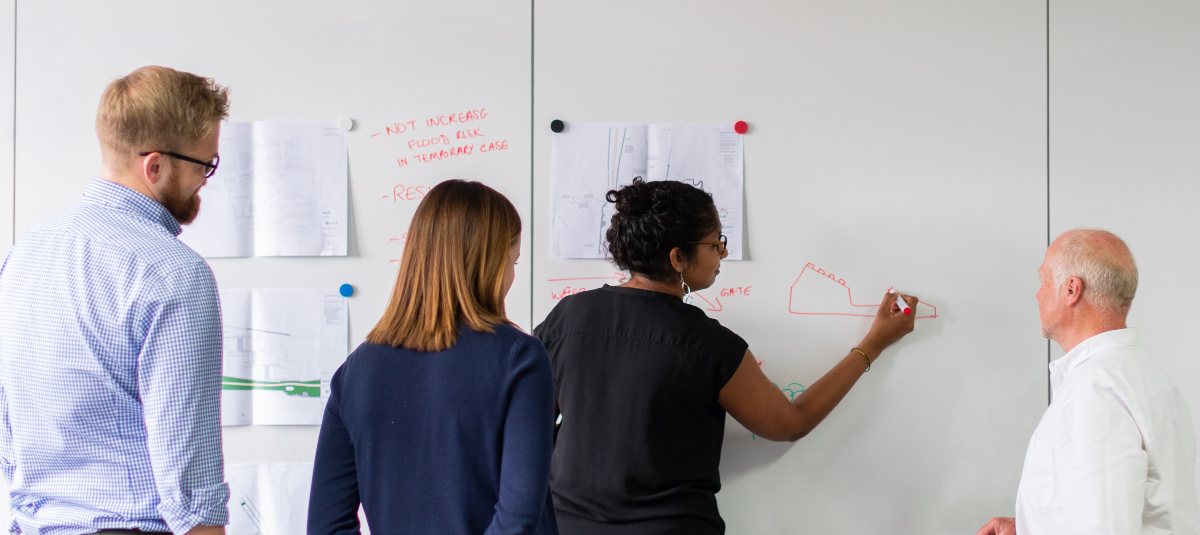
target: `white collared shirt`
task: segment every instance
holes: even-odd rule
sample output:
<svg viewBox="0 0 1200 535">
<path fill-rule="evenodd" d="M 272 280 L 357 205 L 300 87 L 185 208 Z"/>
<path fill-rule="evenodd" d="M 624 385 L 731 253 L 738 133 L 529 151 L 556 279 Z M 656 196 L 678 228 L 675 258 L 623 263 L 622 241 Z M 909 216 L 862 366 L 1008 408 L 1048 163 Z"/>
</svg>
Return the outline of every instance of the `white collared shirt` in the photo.
<svg viewBox="0 0 1200 535">
<path fill-rule="evenodd" d="M 1135 329 L 1122 329 L 1097 334 L 1081 343 L 1061 358 L 1049 364 L 1052 399 L 1030 441 L 1016 498 L 1017 535 L 1127 534 L 1200 535 L 1200 500 L 1197 496 L 1195 467 L 1196 451 L 1192 419 L 1181 393 L 1140 346 Z"/>
</svg>

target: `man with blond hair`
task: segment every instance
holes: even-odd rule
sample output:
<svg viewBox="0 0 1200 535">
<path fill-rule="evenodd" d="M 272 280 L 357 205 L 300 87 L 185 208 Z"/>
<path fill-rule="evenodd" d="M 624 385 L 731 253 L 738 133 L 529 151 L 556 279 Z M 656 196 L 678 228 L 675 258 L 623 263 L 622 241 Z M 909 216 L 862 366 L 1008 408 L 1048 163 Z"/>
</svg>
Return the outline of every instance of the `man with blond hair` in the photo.
<svg viewBox="0 0 1200 535">
<path fill-rule="evenodd" d="M 1031 438 L 1017 495 L 1016 517 L 994 518 L 979 530 L 977 535 L 1161 534 L 1192 535 L 1200 534 L 1200 505 L 1196 492 L 1195 439 L 1191 416 L 1180 391 L 1140 346 L 1138 333 L 1125 324 L 1137 287 L 1138 272 L 1130 251 L 1122 240 L 1106 230 L 1078 229 L 1065 232 L 1051 244 L 1039 269 L 1041 284 L 1036 295 L 1044 337 L 1059 343 L 1066 355 L 1049 364 L 1052 400 Z"/>
<path fill-rule="evenodd" d="M 199 190 L 217 168 L 220 121 L 228 115 L 227 90 L 209 79 L 163 67 L 147 66 L 111 83 L 102 95 L 95 123 L 102 154 L 102 174 L 86 186 L 80 204 L 65 216 L 30 231 L 15 244 L 0 270 L 0 472 L 10 485 L 13 534 L 155 533 L 224 534 L 229 490 L 224 480 L 219 419 L 222 331 L 216 282 L 205 260 L 177 239 L 181 226 L 195 220 L 200 204 Z"/>
</svg>

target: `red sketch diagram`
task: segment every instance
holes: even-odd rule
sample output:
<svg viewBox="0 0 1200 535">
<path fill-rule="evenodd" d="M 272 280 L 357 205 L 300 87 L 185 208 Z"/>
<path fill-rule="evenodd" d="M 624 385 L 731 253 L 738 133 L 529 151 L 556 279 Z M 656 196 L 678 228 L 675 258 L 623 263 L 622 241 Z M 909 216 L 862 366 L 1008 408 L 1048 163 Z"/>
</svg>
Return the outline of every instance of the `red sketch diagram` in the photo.
<svg viewBox="0 0 1200 535">
<path fill-rule="evenodd" d="M 880 303 L 859 303 L 855 301 L 852 291 L 844 279 L 809 262 L 804 267 L 789 289 L 788 312 L 797 315 L 874 317 Z M 939 317 L 936 305 L 920 301 L 916 311 L 916 319 L 930 319 Z"/>
</svg>

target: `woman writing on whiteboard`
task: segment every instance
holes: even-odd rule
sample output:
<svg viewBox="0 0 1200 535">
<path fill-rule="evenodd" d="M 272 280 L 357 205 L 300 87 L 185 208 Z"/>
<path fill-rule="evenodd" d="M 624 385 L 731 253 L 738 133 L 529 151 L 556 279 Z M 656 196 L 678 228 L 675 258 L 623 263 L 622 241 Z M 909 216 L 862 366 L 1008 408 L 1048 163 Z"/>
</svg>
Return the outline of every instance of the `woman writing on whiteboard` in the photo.
<svg viewBox="0 0 1200 535">
<path fill-rule="evenodd" d="M 606 235 L 613 263 L 630 273 L 628 281 L 617 287 L 608 286 L 563 298 L 534 332 L 548 348 L 555 376 L 557 406 L 562 419 L 552 460 L 551 485 L 559 523 L 564 534 L 720 534 L 725 530 L 714 498 L 720 487 L 718 468 L 727 412 L 756 435 L 773 440 L 797 440 L 819 425 L 885 348 L 914 329 L 913 316 L 900 313 L 893 297 L 884 299 L 866 336 L 820 379 L 792 402 L 762 373 L 745 340 L 683 300 L 689 292 L 712 286 L 727 250 L 712 196 L 686 183 L 671 181 L 644 182 L 639 179 L 606 197 L 617 206 Z M 908 306 L 915 309 L 917 298 L 905 297 Z"/>
<path fill-rule="evenodd" d="M 414 213 L 392 297 L 381 320 L 334 375 L 318 442 L 308 516 L 308 534 L 359 533 L 358 510 L 361 502 L 371 531 L 379 533 L 557 534 L 557 529 L 547 484 L 554 415 L 552 375 L 545 351 L 537 339 L 512 326 L 505 316 L 505 297 L 514 279 L 522 226 L 517 211 L 502 195 L 481 183 L 450 180 L 431 189 Z"/>
</svg>

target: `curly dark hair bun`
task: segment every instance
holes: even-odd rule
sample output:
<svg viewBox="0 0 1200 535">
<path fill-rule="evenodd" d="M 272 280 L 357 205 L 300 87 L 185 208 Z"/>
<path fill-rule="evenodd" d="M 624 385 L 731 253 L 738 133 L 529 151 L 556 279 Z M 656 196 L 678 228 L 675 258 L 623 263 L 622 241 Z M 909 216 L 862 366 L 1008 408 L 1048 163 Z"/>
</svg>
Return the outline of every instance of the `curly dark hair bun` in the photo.
<svg viewBox="0 0 1200 535">
<path fill-rule="evenodd" d="M 619 189 L 608 191 L 605 198 L 617 207 L 606 234 L 609 253 L 618 268 L 643 275 L 654 280 L 672 280 L 678 276 L 671 266 L 669 254 L 672 248 L 679 247 L 688 258 L 696 253 L 696 245 L 689 243 L 698 241 L 720 228 L 720 222 L 711 194 L 684 182 L 669 180 L 648 182 L 637 176 L 632 183 Z"/>
</svg>

